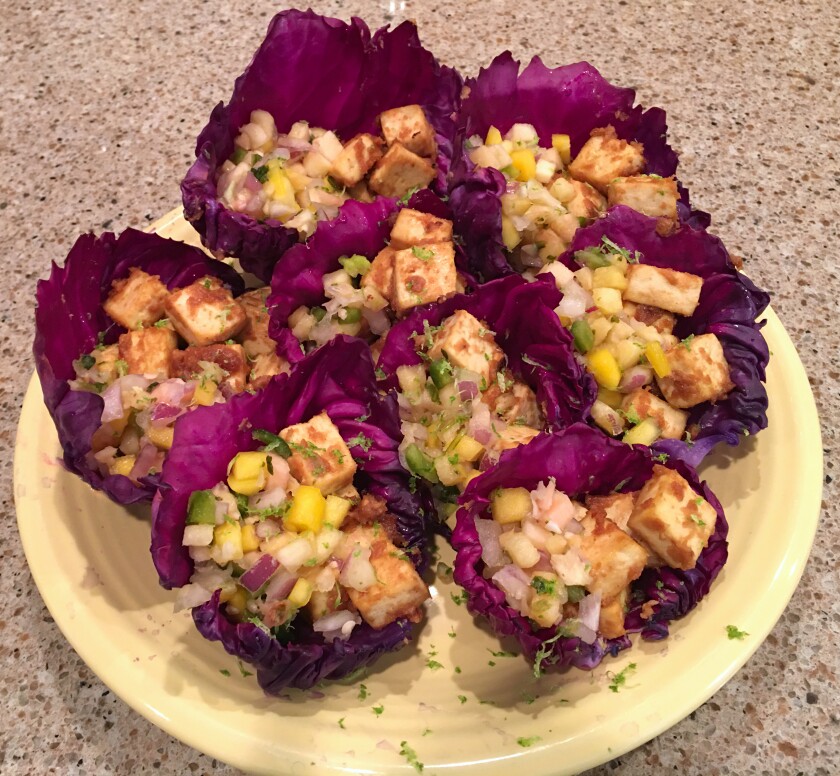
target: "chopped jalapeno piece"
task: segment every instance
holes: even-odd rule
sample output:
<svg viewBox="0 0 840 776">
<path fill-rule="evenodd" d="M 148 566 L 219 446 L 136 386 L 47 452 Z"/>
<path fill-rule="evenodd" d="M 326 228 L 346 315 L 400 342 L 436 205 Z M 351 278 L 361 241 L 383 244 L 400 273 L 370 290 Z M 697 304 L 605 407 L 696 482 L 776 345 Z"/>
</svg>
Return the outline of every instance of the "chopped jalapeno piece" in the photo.
<svg viewBox="0 0 840 776">
<path fill-rule="evenodd" d="M 190 496 L 188 504 L 188 511 L 186 523 L 189 525 L 215 525 L 215 498 L 210 490 L 194 491 Z"/>
<path fill-rule="evenodd" d="M 243 147 L 237 147 L 234 151 L 231 158 L 234 164 L 238 164 L 242 162 L 245 158 L 248 152 Z"/>
<path fill-rule="evenodd" d="M 425 479 L 430 482 L 435 483 L 439 481 L 434 464 L 433 459 L 428 456 L 415 444 L 411 444 L 406 448 L 405 455 L 408 467 L 412 473 Z"/>
<path fill-rule="evenodd" d="M 571 331 L 576 349 L 583 354 L 587 353 L 592 347 L 594 343 L 594 334 L 588 323 L 584 320 L 577 320 L 572 323 L 571 327 Z"/>
<path fill-rule="evenodd" d="M 611 263 L 609 258 L 596 249 L 592 248 L 575 252 L 575 260 L 579 263 L 593 269 L 610 266 Z"/>
<path fill-rule="evenodd" d="M 432 362 L 429 366 L 429 374 L 435 386 L 439 389 L 453 382 L 453 369 L 447 358 L 442 358 Z"/>
<path fill-rule="evenodd" d="M 567 587 L 568 601 L 571 603 L 579 603 L 586 595 L 586 591 L 583 585 L 570 585 Z"/>
<path fill-rule="evenodd" d="M 326 310 L 322 307 L 317 306 L 310 309 L 310 314 L 314 317 L 316 321 L 320 322 L 324 318 L 326 314 Z"/>
<path fill-rule="evenodd" d="M 344 269 L 350 276 L 354 278 L 360 275 L 364 275 L 370 270 L 371 264 L 367 258 L 357 254 L 347 257 L 343 257 L 339 258 L 339 262 Z"/>
<path fill-rule="evenodd" d="M 360 322 L 362 317 L 361 308 L 350 307 L 345 309 L 345 314 L 344 318 L 338 318 L 338 322 L 341 324 L 355 324 Z"/>
</svg>

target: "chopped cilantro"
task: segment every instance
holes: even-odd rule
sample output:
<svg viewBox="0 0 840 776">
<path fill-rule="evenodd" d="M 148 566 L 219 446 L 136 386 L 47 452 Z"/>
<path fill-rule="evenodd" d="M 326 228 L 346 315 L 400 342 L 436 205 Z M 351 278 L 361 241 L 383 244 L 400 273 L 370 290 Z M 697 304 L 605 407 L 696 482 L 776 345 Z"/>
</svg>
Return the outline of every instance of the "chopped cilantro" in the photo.
<svg viewBox="0 0 840 776">
<path fill-rule="evenodd" d="M 458 464 L 459 462 L 459 455 L 457 452 L 447 457 L 448 462 L 452 465 L 454 466 Z"/>
<path fill-rule="evenodd" d="M 666 453 L 662 453 L 654 457 L 654 461 L 655 460 L 663 464 L 668 461 L 670 456 Z"/>
<path fill-rule="evenodd" d="M 226 677 L 230 677 L 231 675 L 230 671 L 226 669 L 220 669 L 219 671 L 222 675 Z"/>
<path fill-rule="evenodd" d="M 626 685 L 626 682 L 629 675 L 635 671 L 636 667 L 636 663 L 629 663 L 620 673 L 607 672 L 607 676 L 611 681 L 608 688 L 614 693 L 618 693 L 620 688 Z"/>
<path fill-rule="evenodd" d="M 253 673 L 245 669 L 243 665 L 241 660 L 237 661 L 241 677 L 245 678 L 253 675 Z"/>
<path fill-rule="evenodd" d="M 686 431 L 683 438 L 686 444 L 690 447 L 694 445 L 694 441 L 690 432 Z"/>
<path fill-rule="evenodd" d="M 462 670 L 459 665 L 454 667 L 454 672 L 457 674 L 461 674 L 462 672 Z"/>
<path fill-rule="evenodd" d="M 467 697 L 464 695 L 459 695 L 457 696 L 461 704 L 465 704 L 467 701 Z"/>
<path fill-rule="evenodd" d="M 346 729 L 345 726 L 344 722 L 346 718 L 344 717 L 343 717 L 338 720 L 338 724 L 341 729 Z"/>
<path fill-rule="evenodd" d="M 456 637 L 456 633 L 454 629 L 451 625 L 448 635 L 451 639 Z"/>
<path fill-rule="evenodd" d="M 386 378 L 386 373 L 382 369 L 377 367 L 375 371 L 375 375 L 377 379 L 382 380 Z"/>
<path fill-rule="evenodd" d="M 458 593 L 451 593 L 450 596 L 454 603 L 459 606 L 463 604 L 468 600 L 468 596 L 465 590 Z"/>
<path fill-rule="evenodd" d="M 354 419 L 355 421 L 360 423 L 364 422 L 368 420 L 370 416 L 370 412 L 368 412 L 368 413 L 360 415 Z"/>
<path fill-rule="evenodd" d="M 358 699 L 361 701 L 365 700 L 368 696 L 369 693 L 365 684 L 360 684 L 358 696 Z"/>
<path fill-rule="evenodd" d="M 701 527 L 703 527 L 706 525 L 705 521 L 704 521 L 696 515 L 692 514 L 691 516 L 690 514 L 690 519 L 696 524 Z"/>
<path fill-rule="evenodd" d="M 655 584 L 655 585 L 658 590 L 662 590 L 664 588 L 664 584 L 661 580 L 657 580 Z"/>
<path fill-rule="evenodd" d="M 96 363 L 96 358 L 89 354 L 85 354 L 80 357 L 79 361 L 82 369 L 87 370 L 91 369 Z"/>
<path fill-rule="evenodd" d="M 495 657 L 501 657 L 506 658 L 511 657 L 517 657 L 517 653 L 509 651 L 495 651 L 488 649 L 488 652 Z"/>
<path fill-rule="evenodd" d="M 399 754 L 405 757 L 406 761 L 420 774 L 424 769 L 424 765 L 418 758 L 417 754 L 407 743 L 407 741 L 401 741 L 400 744 L 401 748 Z"/>
<path fill-rule="evenodd" d="M 262 449 L 265 452 L 274 452 L 287 459 L 291 454 L 290 446 L 280 437 L 264 429 L 252 430 L 252 437 L 264 445 Z"/>
<path fill-rule="evenodd" d="M 306 458 L 311 459 L 316 459 L 320 456 L 314 451 L 323 451 L 324 449 L 307 440 L 304 446 L 297 443 L 290 441 L 287 444 L 290 449 L 301 454 Z"/>
<path fill-rule="evenodd" d="M 526 355 L 522 355 L 521 358 L 522 362 L 529 365 L 549 371 L 553 371 L 551 368 L 543 364 L 538 363 Z"/>
<path fill-rule="evenodd" d="M 729 640 L 742 640 L 750 634 L 737 628 L 737 626 L 731 625 L 727 625 L 726 628 L 727 636 Z"/>
<path fill-rule="evenodd" d="M 619 409 L 619 414 L 623 416 L 627 421 L 629 423 L 633 426 L 639 425 L 642 421 L 642 418 L 638 414 L 635 408 L 631 407 L 628 411 L 620 411 Z"/>
<path fill-rule="evenodd" d="M 433 732 L 432 729 L 428 728 L 426 728 L 421 735 L 424 737 L 432 733 Z"/>
<path fill-rule="evenodd" d="M 556 581 L 539 576 L 535 576 L 531 581 L 531 587 L 540 595 L 554 595 L 556 591 Z"/>
<path fill-rule="evenodd" d="M 491 660 L 488 661 L 488 666 L 493 667 L 495 667 L 496 663 L 495 661 Z"/>
<path fill-rule="evenodd" d="M 384 707 L 383 705 L 380 705 L 372 707 L 372 711 L 376 716 L 380 716 L 384 711 Z"/>
<path fill-rule="evenodd" d="M 532 737 L 521 737 L 517 738 L 517 742 L 519 746 L 527 748 L 540 741 L 542 737 L 538 736 L 534 736 Z"/>
<path fill-rule="evenodd" d="M 113 362 L 119 376 L 125 376 L 128 372 L 128 365 L 126 361 L 122 359 L 119 359 Z"/>
<path fill-rule="evenodd" d="M 372 445 L 372 440 L 361 432 L 358 435 L 346 441 L 349 447 L 358 446 L 362 448 L 366 453 Z"/>
<path fill-rule="evenodd" d="M 527 705 L 531 705 L 535 702 L 536 698 L 533 694 L 527 693 L 523 695 L 522 702 Z"/>
<path fill-rule="evenodd" d="M 410 188 L 398 201 L 398 203 L 403 205 L 407 204 L 411 197 L 420 189 L 419 185 Z"/>
<path fill-rule="evenodd" d="M 691 334 L 685 338 L 680 341 L 680 343 L 685 349 L 690 351 L 692 343 L 695 338 L 695 334 Z"/>
<path fill-rule="evenodd" d="M 265 183 L 268 179 L 269 169 L 265 164 L 261 166 L 252 168 L 251 171 L 255 178 L 261 183 Z"/>
<path fill-rule="evenodd" d="M 695 500 L 694 498 L 694 503 L 695 505 L 699 506 L 704 503 L 705 499 L 702 497 L 698 496 Z"/>
<path fill-rule="evenodd" d="M 336 458 L 338 464 L 341 465 L 344 463 L 344 456 L 342 452 L 337 448 L 335 448 L 330 451 L 332 455 Z"/>
</svg>

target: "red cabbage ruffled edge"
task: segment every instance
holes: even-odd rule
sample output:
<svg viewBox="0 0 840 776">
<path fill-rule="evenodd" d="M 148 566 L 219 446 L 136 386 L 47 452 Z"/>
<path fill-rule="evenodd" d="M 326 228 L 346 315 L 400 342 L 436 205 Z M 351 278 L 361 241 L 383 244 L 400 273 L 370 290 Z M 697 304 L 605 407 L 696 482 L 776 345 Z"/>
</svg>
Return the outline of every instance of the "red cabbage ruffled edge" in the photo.
<svg viewBox="0 0 840 776">
<path fill-rule="evenodd" d="M 215 275 L 237 295 L 243 291 L 243 284 L 236 272 L 226 265 L 209 257 L 200 249 L 150 233 L 128 229 L 117 238 L 113 233 L 85 234 L 78 237 L 62 266 L 53 262 L 49 278 L 38 282 L 36 292 L 35 333 L 33 352 L 46 406 L 56 426 L 65 466 L 94 488 L 103 491 L 115 502 L 125 504 L 151 500 L 160 475 L 143 478 L 138 485 L 123 475 L 104 476 L 87 464 L 86 457 L 91 448 L 91 439 L 99 425 L 104 402 L 97 393 L 70 390 L 68 382 L 76 377 L 72 362 L 99 344 L 99 332 L 105 332 L 104 344 L 112 344 L 125 330 L 110 319 L 101 307 L 114 280 L 126 277 L 133 266 L 158 276 L 171 289 L 185 286 L 206 275 Z"/>
<path fill-rule="evenodd" d="M 364 341 L 341 335 L 310 355 L 288 374 L 277 376 L 259 393 L 234 396 L 228 403 L 199 409 L 179 420 L 152 510 L 152 558 L 164 588 L 180 587 L 188 582 L 194 565 L 182 543 L 189 494 L 196 490 L 210 488 L 226 477 L 228 461 L 239 451 L 256 449 L 261 444 L 252 438 L 252 430 L 262 428 L 274 432 L 326 410 L 346 441 L 363 434 L 371 442 L 368 449 L 352 444 L 350 449 L 359 466 L 357 487 L 385 499 L 406 542 L 406 551 L 419 571 L 428 566 L 433 505 L 420 493 L 411 493 L 408 475 L 399 463 L 398 447 L 401 436 L 396 396 L 377 392 L 371 357 Z M 377 632 L 364 623 L 356 627 L 348 641 L 327 643 L 305 623 L 295 624 L 295 641 L 284 645 L 252 623 L 234 623 L 226 617 L 217 592 L 209 602 L 193 609 L 193 619 L 204 637 L 220 641 L 229 653 L 256 666 L 259 684 L 268 694 L 277 694 L 286 687 L 305 689 L 323 680 L 339 678 L 375 660 L 380 654 L 401 647 L 410 637 L 412 624 L 403 618 Z"/>
<path fill-rule="evenodd" d="M 453 116 L 459 105 L 462 78 L 455 69 L 444 66 L 421 44 L 414 24 L 406 21 L 393 30 L 379 29 L 372 35 L 363 20 L 354 17 L 349 24 L 308 11 L 288 10 L 273 17 L 264 40 L 248 67 L 236 80 L 229 104 L 218 104 L 197 139 L 196 159 L 181 184 L 185 217 L 193 224 L 210 250 L 239 258 L 243 268 L 269 283 L 274 265 L 298 241 L 297 232 L 270 218 L 263 222 L 225 208 L 217 198 L 215 182 L 219 165 L 230 156 L 238 128 L 248 121 L 253 108 L 271 111 L 280 129 L 287 129 L 296 120 L 308 120 L 312 125 L 333 129 L 347 139 L 360 132 L 376 131 L 376 117 L 386 109 L 414 103 L 421 104 L 436 132 L 438 176 L 431 189 L 443 196 L 446 192 L 446 178 L 450 170 L 456 126 Z"/>
<path fill-rule="evenodd" d="M 570 135 L 572 152 L 576 155 L 593 129 L 613 124 L 619 137 L 644 143 L 648 173 L 669 177 L 677 172 L 678 156 L 666 141 L 667 126 L 665 110 L 655 107 L 646 110 L 634 105 L 635 90 L 612 85 L 589 63 L 581 62 L 550 69 L 537 56 L 519 73 L 520 64 L 508 51 L 499 55 L 474 78 L 467 79 L 468 96 L 463 99 L 458 118 L 458 130 L 450 194 L 457 230 L 465 238 L 472 270 L 486 280 L 514 273 L 507 260 L 501 234 L 501 196 L 505 190 L 505 178 L 498 170 L 475 167 L 464 148 L 464 141 L 474 134 L 485 135 L 490 126 L 495 126 L 504 134 L 516 121 L 534 124 L 543 145 L 551 145 L 551 134 L 561 132 Z M 697 227 L 706 227 L 710 220 L 708 214 L 691 210 L 687 190 L 680 186 L 679 218 Z"/>
<path fill-rule="evenodd" d="M 557 634 L 550 629 L 533 627 L 528 620 L 507 604 L 504 593 L 482 575 L 481 547 L 474 521 L 487 509 L 492 492 L 499 487 L 533 487 L 553 476 L 558 488 L 573 497 L 639 490 L 651 475 L 654 462 L 650 451 L 642 446 L 630 446 L 607 437 L 584 424 L 576 424 L 557 434 L 541 435 L 526 445 L 503 453 L 499 463 L 470 482 L 461 499 L 451 543 L 456 551 L 454 579 L 468 593 L 467 607 L 473 613 L 487 618 L 498 635 L 516 637 L 529 661 L 533 661 L 538 653 L 543 654 L 542 667 L 559 669 L 572 666 L 584 670 L 592 670 L 608 655 L 613 656 L 632 645 L 628 636 L 615 639 L 599 638 L 591 645 L 576 637 L 553 639 Z M 667 638 L 670 622 L 689 613 L 707 593 L 728 558 L 728 526 L 720 503 L 705 483 L 700 481 L 694 469 L 675 456 L 663 464 L 682 475 L 696 492 L 710 503 L 718 515 L 715 530 L 694 569 L 684 571 L 666 568 L 648 569 L 634 583 L 625 625 L 629 633 L 640 633 L 644 641 Z M 652 616 L 642 618 L 642 606 L 649 601 L 656 602 Z"/>
<path fill-rule="evenodd" d="M 764 322 L 757 320 L 769 304 L 769 295 L 736 269 L 722 241 L 711 233 L 682 225 L 673 233 L 663 236 L 656 233 L 656 220 L 621 205 L 589 226 L 578 230 L 568 251 L 558 259 L 571 268 L 575 268 L 574 251 L 599 245 L 604 236 L 632 253 L 639 251 L 642 263 L 700 275 L 704 280 L 700 301 L 693 315 L 679 320 L 674 332 L 680 338 L 707 333 L 714 333 L 721 342 L 735 387 L 725 399 L 714 404 L 704 403 L 690 410 L 688 426 L 696 425 L 700 428 L 690 444 L 680 440 L 663 440 L 653 445 L 657 450 L 678 456 L 696 468 L 709 452 L 722 441 L 734 447 L 747 435 L 753 435 L 767 426 L 768 399 L 765 383 L 769 349 L 761 332 Z"/>
</svg>

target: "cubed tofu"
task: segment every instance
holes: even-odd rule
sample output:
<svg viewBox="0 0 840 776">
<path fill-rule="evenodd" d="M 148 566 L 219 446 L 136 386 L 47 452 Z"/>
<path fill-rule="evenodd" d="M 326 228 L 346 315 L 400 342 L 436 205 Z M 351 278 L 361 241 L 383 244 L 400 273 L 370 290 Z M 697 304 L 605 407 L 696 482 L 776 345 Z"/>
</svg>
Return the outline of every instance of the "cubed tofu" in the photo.
<svg viewBox="0 0 840 776">
<path fill-rule="evenodd" d="M 261 389 L 275 376 L 279 374 L 288 372 L 290 368 L 287 361 L 275 353 L 264 353 L 258 355 L 252 360 L 248 380 L 248 387 L 254 389 Z"/>
<path fill-rule="evenodd" d="M 375 200 L 375 195 L 370 190 L 366 182 L 361 180 L 358 184 L 347 189 L 346 194 L 353 199 L 361 202 L 370 203 Z"/>
<path fill-rule="evenodd" d="M 637 304 L 633 302 L 627 302 L 625 305 L 625 311 L 635 319 L 645 324 L 654 328 L 662 334 L 671 334 L 676 324 L 676 318 L 674 314 L 660 308 L 643 304 Z"/>
<path fill-rule="evenodd" d="M 408 208 L 404 208 L 399 211 L 390 235 L 390 246 L 395 249 L 403 249 L 433 243 L 452 241 L 453 231 L 453 225 L 451 221 L 434 216 L 430 214 Z"/>
<path fill-rule="evenodd" d="M 635 501 L 635 493 L 617 493 L 606 495 L 588 495 L 584 501 L 590 514 L 596 521 L 605 519 L 610 521 L 622 530 L 626 530 L 629 518 L 632 512 Z"/>
<path fill-rule="evenodd" d="M 495 340 L 493 333 L 478 319 L 465 310 L 458 310 L 443 322 L 442 328 L 434 335 L 434 342 L 427 355 L 434 361 L 445 355 L 452 365 L 477 373 L 485 381 L 483 387 L 486 391 L 494 380 L 499 367 L 504 357 L 504 353 Z"/>
<path fill-rule="evenodd" d="M 361 279 L 360 287 L 365 297 L 365 306 L 374 310 L 379 310 L 385 306 L 381 302 L 390 303 L 393 293 L 394 264 L 395 250 L 391 245 L 381 250 L 373 260 L 370 268 Z"/>
<path fill-rule="evenodd" d="M 590 565 L 590 582 L 587 586 L 590 591 L 600 593 L 603 600 L 615 597 L 633 581 L 641 575 L 648 557 L 647 550 L 612 522 L 605 519 L 595 519 L 595 529 L 590 533 L 581 535 L 579 551 Z"/>
<path fill-rule="evenodd" d="M 434 180 L 436 173 L 435 168 L 430 161 L 413 153 L 396 141 L 379 161 L 370 176 L 369 181 L 369 188 L 381 196 L 401 198 L 413 189 L 426 187 Z"/>
<path fill-rule="evenodd" d="M 574 188 L 575 193 L 572 199 L 564 204 L 569 213 L 578 218 L 593 219 L 606 209 L 606 198 L 589 183 L 573 179 L 569 181 Z"/>
<path fill-rule="evenodd" d="M 608 206 L 625 205 L 645 215 L 656 217 L 675 223 L 677 218 L 677 206 L 678 194 L 676 181 L 673 177 L 665 178 L 641 175 L 626 177 L 621 177 L 609 182 L 607 188 Z"/>
<path fill-rule="evenodd" d="M 150 328 L 130 331 L 121 335 L 119 339 L 119 356 L 127 365 L 127 373 L 167 378 L 171 375 L 171 359 L 177 347 L 177 338 L 175 332 L 169 328 L 159 328 Z"/>
<path fill-rule="evenodd" d="M 247 355 L 252 358 L 262 354 L 275 353 L 276 344 L 270 337 L 268 331 L 269 315 L 266 303 L 271 289 L 267 286 L 245 293 L 236 300 L 245 312 L 246 322 L 237 337 Z"/>
<path fill-rule="evenodd" d="M 453 242 L 442 242 L 396 251 L 394 257 L 393 293 L 391 299 L 394 310 L 401 315 L 419 305 L 442 300 L 454 295 L 457 290 L 457 277 Z"/>
<path fill-rule="evenodd" d="M 384 536 L 384 532 L 371 527 L 358 527 L 345 536 L 345 546 L 351 547 L 357 544 L 371 548 L 370 561 L 374 569 L 377 581 L 362 592 L 349 587 L 346 592 L 364 620 L 375 629 L 382 629 L 399 618 L 406 618 L 415 622 L 420 621 L 422 604 L 429 598 L 429 591 L 408 557 Z"/>
<path fill-rule="evenodd" d="M 627 269 L 627 287 L 624 292 L 624 299 L 641 304 L 657 307 L 684 316 L 693 315 L 699 301 L 704 278 L 694 274 L 642 264 L 630 264 Z"/>
<path fill-rule="evenodd" d="M 228 345 L 218 344 L 203 346 L 194 346 L 181 350 L 175 351 L 172 355 L 172 376 L 187 380 L 198 379 L 206 373 L 208 363 L 217 365 L 222 371 L 225 376 L 222 382 L 228 385 L 232 391 L 238 393 L 245 389 L 250 369 L 248 361 L 242 346 L 237 344 Z"/>
<path fill-rule="evenodd" d="M 501 451 L 514 448 L 528 443 L 540 433 L 539 430 L 525 426 L 521 426 L 509 425 L 498 433 L 498 439 L 494 445 Z"/>
<path fill-rule="evenodd" d="M 422 157 L 434 157 L 436 153 L 435 133 L 420 105 L 409 105 L 385 111 L 379 116 L 383 136 L 389 146 L 398 142 L 410 151 Z"/>
<path fill-rule="evenodd" d="M 678 473 L 661 465 L 655 464 L 652 476 L 640 491 L 628 524 L 631 531 L 670 567 L 685 570 L 693 568 L 714 531 L 717 517 L 715 509 L 694 491 L 686 480 Z"/>
<path fill-rule="evenodd" d="M 629 142 L 618 138 L 613 126 L 593 130 L 589 138 L 575 158 L 568 167 L 568 172 L 573 178 L 587 182 L 606 195 L 608 184 L 616 178 L 635 175 L 643 170 L 645 163 L 642 144 L 635 142 Z"/>
<path fill-rule="evenodd" d="M 357 468 L 356 463 L 338 430 L 325 411 L 303 423 L 289 426 L 278 434 L 291 446 L 292 454 L 288 460 L 291 473 L 301 484 L 317 486 L 324 495 L 332 494 L 351 484 Z"/>
<path fill-rule="evenodd" d="M 624 589 L 617 597 L 602 601 L 599 618 L 598 632 L 605 638 L 609 639 L 618 638 L 626 634 L 626 630 L 624 624 L 626 613 L 626 605 L 628 597 L 628 589 Z"/>
<path fill-rule="evenodd" d="M 190 345 L 201 346 L 222 342 L 234 337 L 245 325 L 247 321 L 246 313 L 216 277 L 205 277 L 185 287 L 172 292 L 166 300 L 165 311 L 176 330 Z"/>
<path fill-rule="evenodd" d="M 134 329 L 152 325 L 164 315 L 164 304 L 169 294 L 167 287 L 161 282 L 158 276 L 149 274 L 135 267 L 131 269 L 127 278 L 116 280 L 112 283 L 110 294 L 103 304 L 104 311 L 117 323 L 128 329 Z"/>
<path fill-rule="evenodd" d="M 519 381 L 514 381 L 512 385 L 503 392 L 499 391 L 498 382 L 482 395 L 482 399 L 491 406 L 494 413 L 508 424 L 522 425 L 534 428 L 541 425 L 541 416 L 536 396 L 529 386 Z"/>
<path fill-rule="evenodd" d="M 716 401 L 724 397 L 734 386 L 730 377 L 729 367 L 721 343 L 714 334 L 709 333 L 695 337 L 666 351 L 666 356 L 672 371 L 667 377 L 656 377 L 661 393 L 671 406 L 679 408 L 690 408 L 706 401 Z"/>
<path fill-rule="evenodd" d="M 368 134 L 360 134 L 351 139 L 345 146 L 341 153 L 335 158 L 330 169 L 330 175 L 337 181 L 345 186 L 351 187 L 359 183 L 382 157 L 382 141 L 378 138 Z"/>
<path fill-rule="evenodd" d="M 673 407 L 647 390 L 640 388 L 626 395 L 622 401 L 621 408 L 626 417 L 633 417 L 632 412 L 640 420 L 652 418 L 660 428 L 662 438 L 671 439 L 681 439 L 684 434 L 688 416 L 687 412 Z"/>
</svg>

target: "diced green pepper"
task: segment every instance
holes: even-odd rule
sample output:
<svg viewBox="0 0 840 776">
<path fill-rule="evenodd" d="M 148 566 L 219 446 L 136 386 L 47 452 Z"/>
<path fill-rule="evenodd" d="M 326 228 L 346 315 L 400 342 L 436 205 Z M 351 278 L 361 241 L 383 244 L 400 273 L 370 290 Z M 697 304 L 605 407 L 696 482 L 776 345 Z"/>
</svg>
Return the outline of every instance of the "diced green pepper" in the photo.
<svg viewBox="0 0 840 776">
<path fill-rule="evenodd" d="M 318 322 L 322 321 L 326 314 L 326 310 L 322 307 L 317 306 L 310 308 L 310 313 L 315 319 Z"/>
<path fill-rule="evenodd" d="M 596 249 L 590 248 L 591 249 L 580 250 L 575 252 L 575 260 L 580 264 L 593 269 L 610 266 L 611 263 L 609 258 Z"/>
<path fill-rule="evenodd" d="M 569 585 L 567 587 L 568 603 L 579 603 L 586 595 L 586 591 L 584 586 L 580 585 Z"/>
<path fill-rule="evenodd" d="M 594 344 L 594 334 L 589 324 L 584 320 L 577 320 L 572 323 L 571 327 L 571 331 L 576 349 L 583 354 L 589 353 Z"/>
<path fill-rule="evenodd" d="M 405 453 L 406 462 L 410 471 L 414 474 L 433 483 L 437 483 L 439 479 L 435 468 L 433 459 L 427 455 L 415 444 L 411 444 L 406 448 Z"/>
<path fill-rule="evenodd" d="M 442 388 L 451 383 L 454 379 L 452 366 L 446 358 L 441 358 L 432 362 L 429 366 L 429 373 L 433 382 L 438 389 Z"/>
<path fill-rule="evenodd" d="M 339 258 L 339 262 L 344 269 L 351 277 L 355 277 L 366 274 L 370 270 L 371 264 L 367 258 L 361 255 L 355 254 L 351 256 Z"/>
<path fill-rule="evenodd" d="M 246 156 L 248 152 L 244 148 L 240 147 L 236 147 L 232 155 L 231 159 L 234 164 L 238 164 L 242 162 Z"/>
<path fill-rule="evenodd" d="M 360 322 L 362 317 L 362 313 L 360 308 L 350 307 L 345 309 L 345 316 L 337 319 L 340 324 L 355 324 Z"/>
<path fill-rule="evenodd" d="M 186 522 L 189 525 L 215 525 L 215 498 L 210 490 L 203 490 L 199 491 L 194 491 L 190 496 L 188 504 L 188 512 Z"/>
</svg>

